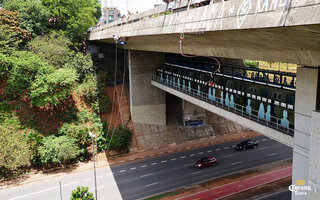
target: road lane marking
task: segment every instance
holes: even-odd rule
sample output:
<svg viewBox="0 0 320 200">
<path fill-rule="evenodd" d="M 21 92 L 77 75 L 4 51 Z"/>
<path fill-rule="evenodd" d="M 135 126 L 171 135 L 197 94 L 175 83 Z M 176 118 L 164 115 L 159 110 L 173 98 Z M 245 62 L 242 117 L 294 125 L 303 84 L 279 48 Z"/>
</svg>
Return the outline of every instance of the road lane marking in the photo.
<svg viewBox="0 0 320 200">
<path fill-rule="evenodd" d="M 122 171 L 118 171 L 121 173 L 127 171 L 125 170 L 120 170 Z"/>
<path fill-rule="evenodd" d="M 279 154 L 277 153 L 273 153 L 271 154 L 266 155 L 268 156 L 273 156 Z"/>
<path fill-rule="evenodd" d="M 195 165 L 192 163 L 190 164 L 183 165 L 186 167 L 187 166 Z"/>
<path fill-rule="evenodd" d="M 46 189 L 39 191 L 35 192 L 20 196 L 10 199 L 8 200 L 14 200 L 23 198 L 37 194 L 48 191 L 60 188 L 61 187 L 53 187 L 51 188 Z M 79 183 L 78 181 L 70 183 L 62 185 L 60 186 L 63 187 Z"/>
<path fill-rule="evenodd" d="M 231 164 L 234 165 L 242 163 L 242 161 L 238 161 L 240 162 L 235 162 Z"/>
<path fill-rule="evenodd" d="M 199 172 L 194 172 L 190 174 L 192 175 L 197 174 L 203 172 L 201 171 L 197 171 Z"/>
<path fill-rule="evenodd" d="M 199 152 L 199 155 L 203 154 L 205 152 Z"/>
<path fill-rule="evenodd" d="M 195 155 L 196 154 L 191 154 L 188 156 L 192 156 L 191 157 Z"/>
<path fill-rule="evenodd" d="M 152 163 L 151 165 L 156 165 L 158 163 L 154 162 L 156 163 Z"/>
<path fill-rule="evenodd" d="M 217 151 L 222 150 L 219 148 L 217 149 L 215 150 Z"/>
<path fill-rule="evenodd" d="M 167 162 L 167 160 L 163 160 L 163 161 L 160 162 L 163 163 Z"/>
<path fill-rule="evenodd" d="M 157 182 L 150 184 L 144 186 L 147 187 L 152 186 L 158 184 L 160 182 Z"/>
<path fill-rule="evenodd" d="M 179 158 L 181 158 L 182 159 L 187 157 L 185 156 L 183 156 Z"/>
<path fill-rule="evenodd" d="M 209 153 L 213 151 L 211 150 L 206 151 Z"/>
<path fill-rule="evenodd" d="M 232 154 L 224 156 L 223 155 L 224 158 L 231 157 L 234 155 Z"/>
<path fill-rule="evenodd" d="M 268 139 L 263 139 L 263 141 L 266 141 Z"/>
<path fill-rule="evenodd" d="M 149 173 L 149 174 L 142 175 L 139 177 L 143 178 L 144 177 L 153 175 L 153 173 Z"/>
<path fill-rule="evenodd" d="M 142 165 L 141 167 L 143 168 L 147 166 L 148 165 Z"/>
<path fill-rule="evenodd" d="M 102 178 L 104 176 L 101 175 L 99 176 L 96 177 L 98 178 Z"/>
<path fill-rule="evenodd" d="M 88 178 L 86 179 L 83 180 L 85 181 L 90 181 L 92 179 Z"/>
<path fill-rule="evenodd" d="M 269 148 L 267 147 L 263 147 L 258 149 L 260 149 L 261 150 Z"/>
<path fill-rule="evenodd" d="M 129 169 L 131 170 L 135 170 L 137 168 L 135 167 L 131 168 Z"/>
<path fill-rule="evenodd" d="M 230 147 L 224 147 L 224 149 L 228 149 Z"/>
<path fill-rule="evenodd" d="M 236 145 L 232 145 L 233 148 L 237 146 Z"/>
<path fill-rule="evenodd" d="M 170 159 L 173 161 L 177 159 L 175 158 Z"/>
</svg>

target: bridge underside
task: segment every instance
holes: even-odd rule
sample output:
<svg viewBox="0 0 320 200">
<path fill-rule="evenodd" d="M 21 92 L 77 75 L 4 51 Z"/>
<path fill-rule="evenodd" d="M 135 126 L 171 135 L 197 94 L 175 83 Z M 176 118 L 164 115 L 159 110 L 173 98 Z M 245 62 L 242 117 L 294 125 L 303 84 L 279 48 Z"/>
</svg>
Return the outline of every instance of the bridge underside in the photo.
<svg viewBox="0 0 320 200">
<path fill-rule="evenodd" d="M 183 43 L 183 52 L 187 54 L 193 54 L 207 56 L 211 56 L 240 59 L 249 59 L 269 61 L 274 61 L 300 64 L 307 66 L 320 66 L 320 25 L 309 25 L 307 26 L 301 26 L 255 29 L 221 31 L 207 32 L 200 35 L 196 34 L 186 34 Z M 180 34 L 168 34 L 164 35 L 150 35 L 134 37 L 130 37 L 126 46 L 127 49 L 159 52 L 180 53 L 179 44 Z M 107 39 L 103 40 L 99 40 L 99 42 L 112 43 L 116 42 L 112 39 Z"/>
</svg>

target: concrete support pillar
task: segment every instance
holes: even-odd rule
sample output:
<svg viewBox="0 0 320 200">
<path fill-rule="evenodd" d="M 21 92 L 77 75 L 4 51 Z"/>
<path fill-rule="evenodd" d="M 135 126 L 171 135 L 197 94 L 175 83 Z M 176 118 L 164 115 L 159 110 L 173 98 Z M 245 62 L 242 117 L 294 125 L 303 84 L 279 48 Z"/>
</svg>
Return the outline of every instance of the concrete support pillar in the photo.
<svg viewBox="0 0 320 200">
<path fill-rule="evenodd" d="M 295 129 L 293 149 L 293 169 L 292 184 L 296 185 L 296 180 L 305 180 L 307 185 L 309 178 L 309 174 L 310 148 L 310 138 L 312 134 L 311 122 L 312 120 L 312 113 L 316 108 L 317 104 L 318 82 L 319 75 L 318 68 L 306 67 L 298 68 L 297 75 L 296 91 L 295 110 Z M 292 193 L 292 200 L 307 200 L 309 196 L 305 195 L 297 195 L 294 193 Z"/>
<path fill-rule="evenodd" d="M 129 65 L 130 99 L 130 106 L 133 123 L 147 124 L 154 125 L 166 125 L 166 112 L 165 93 L 159 89 L 151 85 L 152 76 L 155 72 L 157 67 L 164 64 L 164 53 L 149 52 L 141 51 L 136 51 L 130 50 L 128 55 L 129 57 Z"/>
</svg>

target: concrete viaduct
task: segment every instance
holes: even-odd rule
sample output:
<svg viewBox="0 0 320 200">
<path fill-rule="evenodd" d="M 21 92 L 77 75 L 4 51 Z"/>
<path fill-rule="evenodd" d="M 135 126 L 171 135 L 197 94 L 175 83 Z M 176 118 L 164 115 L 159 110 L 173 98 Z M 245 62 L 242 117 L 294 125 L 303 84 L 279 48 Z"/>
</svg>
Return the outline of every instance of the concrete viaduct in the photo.
<svg viewBox="0 0 320 200">
<path fill-rule="evenodd" d="M 126 47 L 129 51 L 130 93 L 131 114 L 134 123 L 155 124 L 166 124 L 165 97 L 165 92 L 171 93 L 185 100 L 196 104 L 201 107 L 275 139 L 293 148 L 293 185 L 298 180 L 305 180 L 307 185 L 311 186 L 312 190 L 308 191 L 308 195 L 292 195 L 292 199 L 301 200 L 305 199 L 314 200 L 319 199 L 320 183 L 320 83 L 320 0 L 232 0 L 215 3 L 211 1 L 209 5 L 196 8 L 189 8 L 187 0 L 176 1 L 170 13 L 167 6 L 160 7 L 122 19 L 92 30 L 89 37 L 89 41 L 114 44 L 114 36 L 128 39 Z M 298 68 L 297 75 L 295 106 L 295 123 L 294 138 L 229 112 L 221 110 L 217 107 L 207 104 L 157 83 L 151 79 L 156 67 L 164 62 L 164 53 L 180 53 L 179 42 L 181 33 L 184 33 L 183 47 L 184 53 L 198 55 L 237 59 L 248 59 L 278 62 L 296 63 L 304 66 Z"/>
</svg>

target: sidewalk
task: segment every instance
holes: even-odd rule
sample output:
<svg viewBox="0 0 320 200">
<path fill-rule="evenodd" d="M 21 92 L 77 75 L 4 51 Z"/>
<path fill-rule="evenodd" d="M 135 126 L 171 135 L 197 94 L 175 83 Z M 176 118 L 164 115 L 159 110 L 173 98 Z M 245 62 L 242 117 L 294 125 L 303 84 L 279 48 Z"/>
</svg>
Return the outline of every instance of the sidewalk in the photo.
<svg viewBox="0 0 320 200">
<path fill-rule="evenodd" d="M 248 131 L 246 132 L 236 132 L 231 134 L 227 134 L 222 136 L 215 136 L 208 138 L 204 138 L 196 140 L 189 141 L 179 144 L 172 144 L 165 146 L 151 149 L 141 150 L 135 151 L 128 154 L 122 155 L 116 158 L 106 158 L 105 153 L 98 154 L 97 164 L 97 168 L 99 168 L 133 161 L 172 153 L 201 147 L 216 144 L 228 142 L 236 140 L 240 140 L 249 137 L 256 137 L 261 135 L 253 131 Z M 14 179 L 0 182 L 0 190 L 6 188 L 29 183 L 39 181 L 53 177 L 61 176 L 84 171 L 93 169 L 93 163 L 94 162 L 90 161 L 85 163 L 82 162 L 77 164 L 76 166 L 72 166 L 68 169 L 52 169 L 44 171 L 34 171 L 26 175 L 21 176 Z"/>
<path fill-rule="evenodd" d="M 289 167 L 274 171 L 261 175 L 250 178 L 240 181 L 221 186 L 219 187 L 213 188 L 204 192 L 202 192 L 185 197 L 181 198 L 178 199 L 181 200 L 208 200 L 221 199 L 241 192 L 247 190 L 272 182 L 288 177 L 292 175 L 292 167 Z"/>
</svg>

